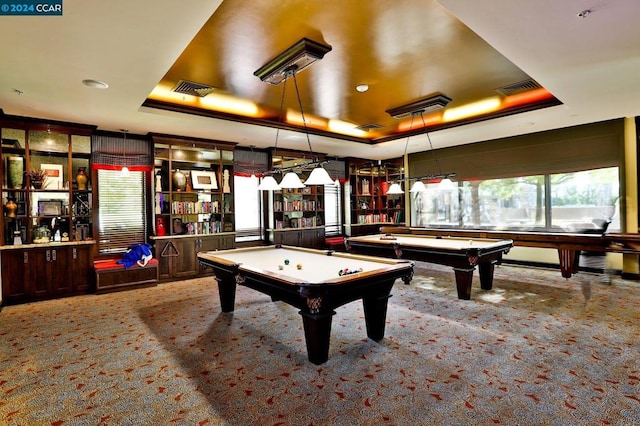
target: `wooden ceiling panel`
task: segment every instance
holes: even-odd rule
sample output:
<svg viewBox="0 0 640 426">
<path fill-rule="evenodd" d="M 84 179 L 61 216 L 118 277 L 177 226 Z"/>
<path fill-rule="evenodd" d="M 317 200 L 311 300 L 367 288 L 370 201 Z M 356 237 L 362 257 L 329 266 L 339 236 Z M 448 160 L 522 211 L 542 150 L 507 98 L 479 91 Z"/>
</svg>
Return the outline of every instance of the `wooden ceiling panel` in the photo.
<svg viewBox="0 0 640 426">
<path fill-rule="evenodd" d="M 214 86 L 218 93 L 253 102 L 261 111 L 251 118 L 265 119 L 268 125 L 282 121 L 278 116 L 284 87 L 263 83 L 253 72 L 303 37 L 332 46 L 332 50 L 322 59 L 296 75 L 304 113 L 311 123 L 327 123 L 331 120 L 342 120 L 357 125 L 377 124 L 383 128 L 358 136 L 373 141 L 400 134 L 397 121 L 384 111 L 440 92 L 452 99 L 451 108 L 497 95 L 495 88 L 529 79 L 526 74 L 432 0 L 371 1 L 359 0 L 290 0 L 275 2 L 271 0 L 226 0 L 215 12 L 157 85 L 172 89 L 181 79 Z M 284 108 L 299 109 L 294 85 L 288 82 Z M 369 84 L 369 92 L 357 93 L 354 86 L 361 83 Z M 324 131 L 334 132 L 325 125 Z"/>
</svg>

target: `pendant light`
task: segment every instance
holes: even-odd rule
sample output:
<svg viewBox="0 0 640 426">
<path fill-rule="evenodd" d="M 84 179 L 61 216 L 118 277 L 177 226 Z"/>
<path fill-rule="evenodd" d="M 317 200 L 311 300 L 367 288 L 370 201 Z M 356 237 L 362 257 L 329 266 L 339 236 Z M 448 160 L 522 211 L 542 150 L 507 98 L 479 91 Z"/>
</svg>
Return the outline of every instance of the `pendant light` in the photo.
<svg viewBox="0 0 640 426">
<path fill-rule="evenodd" d="M 122 149 L 123 155 L 123 160 L 125 159 L 126 145 L 126 134 L 128 133 L 128 129 L 121 129 L 121 130 L 123 134 L 123 151 Z M 121 170 L 120 175 L 122 177 L 128 177 L 130 174 L 129 168 L 126 165 L 124 160 L 123 162 L 123 166 Z"/>
</svg>

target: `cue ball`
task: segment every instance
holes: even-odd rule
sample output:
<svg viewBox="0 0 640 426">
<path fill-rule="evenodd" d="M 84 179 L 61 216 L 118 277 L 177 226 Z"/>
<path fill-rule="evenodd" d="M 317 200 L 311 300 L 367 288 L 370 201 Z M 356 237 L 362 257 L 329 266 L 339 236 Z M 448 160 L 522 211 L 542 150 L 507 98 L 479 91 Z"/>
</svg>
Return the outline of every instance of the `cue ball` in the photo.
<svg viewBox="0 0 640 426">
<path fill-rule="evenodd" d="M 289 259 L 285 259 L 284 262 L 285 265 L 289 265 L 289 261 L 290 263 Z"/>
<path fill-rule="evenodd" d="M 302 269 L 302 265 L 303 264 L 299 263 L 296 265 L 298 270 Z"/>
<path fill-rule="evenodd" d="M 473 244 L 473 240 L 469 240 L 469 245 L 472 245 Z"/>
</svg>

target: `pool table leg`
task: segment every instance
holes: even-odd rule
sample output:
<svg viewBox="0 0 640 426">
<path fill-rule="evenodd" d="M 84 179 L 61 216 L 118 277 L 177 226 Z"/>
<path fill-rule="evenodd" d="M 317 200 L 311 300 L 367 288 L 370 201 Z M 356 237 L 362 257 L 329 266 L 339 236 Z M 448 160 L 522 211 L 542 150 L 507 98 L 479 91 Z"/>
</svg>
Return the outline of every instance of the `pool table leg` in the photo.
<svg viewBox="0 0 640 426">
<path fill-rule="evenodd" d="M 388 299 L 392 296 L 388 293 L 385 295 L 370 297 L 363 297 L 363 304 L 367 334 L 369 338 L 375 341 L 378 341 L 384 338 L 388 303 Z"/>
<path fill-rule="evenodd" d="M 222 312 L 233 312 L 234 310 L 236 290 L 236 281 L 233 276 L 229 276 L 221 278 L 216 276 L 216 280 L 218 284 L 218 288 Z"/>
<path fill-rule="evenodd" d="M 459 268 L 454 268 L 457 290 L 458 294 L 458 298 L 464 300 L 470 300 L 471 292 L 471 288 L 474 268 L 467 268 L 463 269 Z"/>
<path fill-rule="evenodd" d="M 494 269 L 496 261 L 491 261 L 487 262 L 483 262 L 479 264 L 479 272 L 481 287 L 484 290 L 491 290 L 493 281 Z"/>
<path fill-rule="evenodd" d="M 309 361 L 317 365 L 320 365 L 328 360 L 329 349 L 332 318 L 336 311 L 334 311 L 315 314 L 304 311 L 299 311 L 302 317 L 308 356 Z"/>
</svg>

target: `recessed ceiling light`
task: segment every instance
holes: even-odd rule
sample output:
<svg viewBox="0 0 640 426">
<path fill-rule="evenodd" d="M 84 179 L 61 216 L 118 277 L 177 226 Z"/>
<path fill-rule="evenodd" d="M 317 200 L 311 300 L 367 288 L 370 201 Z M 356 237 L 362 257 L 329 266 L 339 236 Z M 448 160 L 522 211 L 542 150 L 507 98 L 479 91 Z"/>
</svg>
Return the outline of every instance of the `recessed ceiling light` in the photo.
<svg viewBox="0 0 640 426">
<path fill-rule="evenodd" d="M 369 87 L 367 84 L 360 84 L 356 86 L 356 91 L 360 92 L 361 93 L 368 91 Z"/>
<path fill-rule="evenodd" d="M 109 87 L 107 83 L 98 80 L 90 79 L 86 79 L 81 82 L 85 85 L 92 88 L 102 89 L 106 89 Z"/>
</svg>

